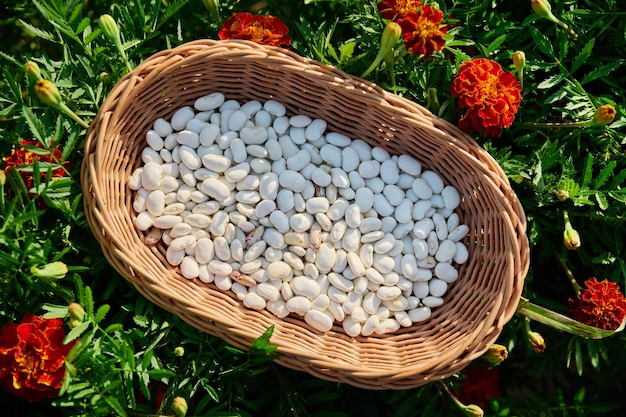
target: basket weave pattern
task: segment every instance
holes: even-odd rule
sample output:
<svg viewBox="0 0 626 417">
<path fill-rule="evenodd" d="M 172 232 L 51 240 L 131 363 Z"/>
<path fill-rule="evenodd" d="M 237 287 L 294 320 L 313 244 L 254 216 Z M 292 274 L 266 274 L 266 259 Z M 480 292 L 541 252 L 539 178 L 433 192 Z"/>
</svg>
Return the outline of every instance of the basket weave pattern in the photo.
<svg viewBox="0 0 626 417">
<path fill-rule="evenodd" d="M 122 79 L 110 93 L 89 129 L 82 169 L 82 181 L 87 219 L 109 262 L 149 300 L 201 330 L 217 336 L 244 350 L 271 325 L 276 326 L 271 342 L 278 346 L 278 363 L 329 380 L 343 382 L 369 389 L 408 389 L 451 376 L 479 356 L 494 342 L 516 309 L 529 263 L 529 252 L 524 211 L 497 162 L 471 139 L 449 123 L 434 116 L 421 106 L 385 91 L 375 85 L 279 48 L 265 47 L 244 41 L 222 41 L 200 40 L 155 54 Z M 469 260 L 459 268 L 459 277 L 444 296 L 444 305 L 434 309 L 430 319 L 392 335 L 350 338 L 338 324 L 329 333 L 321 334 L 296 317 L 278 318 L 266 311 L 252 311 L 243 306 L 232 294 L 224 293 L 212 285 L 189 281 L 165 261 L 165 244 L 147 245 L 144 234 L 134 227 L 133 194 L 126 183 L 131 174 L 141 164 L 141 151 L 146 146 L 145 135 L 158 117 L 169 119 L 178 108 L 192 104 L 198 97 L 220 91 L 228 98 L 240 101 L 276 99 L 287 107 L 288 115 L 303 114 L 328 121 L 328 130 L 364 140 L 374 146 L 383 144 L 391 154 L 411 154 L 427 169 L 437 172 L 446 184 L 453 185 L 463 197 L 457 212 L 471 230 L 464 242 L 468 245 Z"/>
</svg>

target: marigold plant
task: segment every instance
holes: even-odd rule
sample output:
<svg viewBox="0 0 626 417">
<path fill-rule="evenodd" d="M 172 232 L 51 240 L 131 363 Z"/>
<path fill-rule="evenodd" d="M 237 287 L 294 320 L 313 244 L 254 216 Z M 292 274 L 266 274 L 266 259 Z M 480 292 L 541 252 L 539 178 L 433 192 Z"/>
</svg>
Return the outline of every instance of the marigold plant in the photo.
<svg viewBox="0 0 626 417">
<path fill-rule="evenodd" d="M 514 74 L 508 71 L 504 71 L 497 62 L 483 58 L 478 58 L 462 64 L 452 83 L 451 90 L 452 94 L 458 98 L 457 111 L 464 114 L 459 121 L 459 126 L 466 132 L 485 131 L 485 136 L 499 136 L 504 128 L 510 127 L 520 106 L 521 96 L 521 87 Z"/>
<path fill-rule="evenodd" d="M 289 29 L 279 18 L 273 16 L 259 15 L 255 15 L 245 12 L 239 12 L 233 14 L 229 19 L 225 21 L 218 35 L 221 40 L 234 39 L 249 40 L 260 44 L 272 46 L 279 46 L 283 45 L 287 46 L 291 44 L 291 40 L 288 35 Z"/>
<path fill-rule="evenodd" d="M 63 321 L 59 319 L 48 319 L 32 314 L 27 314 L 20 324 L 9 323 L 0 328 L 0 385 L 15 395 L 31 402 L 57 397 L 65 374 L 65 358 L 77 340 L 66 344 L 62 343 L 66 335 L 63 325 Z"/>
<path fill-rule="evenodd" d="M 606 279 L 600 282 L 594 277 L 585 281 L 586 288 L 581 290 L 576 299 L 568 299 L 568 305 L 570 312 L 574 315 L 575 319 L 585 324 L 607 330 L 615 330 L 620 326 L 626 316 L 626 299 L 620 290 L 619 286 L 615 283 Z"/>
</svg>

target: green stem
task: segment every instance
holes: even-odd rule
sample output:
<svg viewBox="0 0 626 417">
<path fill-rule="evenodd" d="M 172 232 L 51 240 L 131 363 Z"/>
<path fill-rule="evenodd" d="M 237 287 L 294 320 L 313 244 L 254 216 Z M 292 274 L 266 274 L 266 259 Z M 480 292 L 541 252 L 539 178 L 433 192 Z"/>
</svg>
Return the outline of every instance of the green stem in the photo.
<svg viewBox="0 0 626 417">
<path fill-rule="evenodd" d="M 517 312 L 531 319 L 556 329 L 587 338 L 600 339 L 611 336 L 623 330 L 626 324 L 626 318 L 619 328 L 613 331 L 600 329 L 595 327 L 589 326 L 568 317 L 532 303 L 528 299 L 521 297 Z"/>
<path fill-rule="evenodd" d="M 128 72 L 130 72 L 133 70 L 132 66 L 129 61 L 122 46 L 120 37 L 118 36 L 114 41 L 116 48 L 122 57 L 125 63 Z"/>
<path fill-rule="evenodd" d="M 83 127 L 87 129 L 89 128 L 89 125 L 84 121 L 69 108 L 65 103 L 61 102 L 56 106 L 57 109 L 71 118 Z"/>
<path fill-rule="evenodd" d="M 580 287 L 571 271 L 568 267 L 563 258 L 557 255 L 556 255 L 558 260 L 566 275 L 573 287 L 575 294 L 579 294 L 580 290 Z"/>
<path fill-rule="evenodd" d="M 548 128 L 571 128 L 588 127 L 592 125 L 593 121 L 588 121 L 570 122 L 558 123 L 554 123 L 550 122 L 546 123 L 536 122 L 526 122 L 520 123 L 520 125 L 529 127 Z"/>
</svg>

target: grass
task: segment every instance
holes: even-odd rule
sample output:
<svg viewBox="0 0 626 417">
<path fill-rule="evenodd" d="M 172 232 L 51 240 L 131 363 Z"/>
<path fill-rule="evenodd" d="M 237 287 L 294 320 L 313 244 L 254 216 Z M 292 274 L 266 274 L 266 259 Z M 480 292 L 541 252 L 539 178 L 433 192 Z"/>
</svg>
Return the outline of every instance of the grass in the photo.
<svg viewBox="0 0 626 417">
<path fill-rule="evenodd" d="M 21 176 L 7 171 L 0 198 L 0 324 L 19 321 L 28 312 L 66 317 L 68 303 L 77 301 L 86 308 L 87 318 L 70 336 L 80 338 L 81 348 L 59 399 L 31 404 L 0 390 L 0 403 L 25 416 L 108 415 L 171 415 L 170 405 L 174 397 L 183 396 L 189 404 L 188 416 L 454 416 L 463 414 L 437 382 L 407 391 L 368 391 L 323 380 L 273 364 L 268 334 L 246 353 L 214 337 L 199 332 L 173 315 L 152 305 L 119 276 L 106 261 L 86 222 L 79 183 L 85 128 L 39 101 L 22 67 L 28 59 L 37 63 L 44 78 L 55 82 L 70 109 L 85 121 L 91 122 L 110 89 L 127 71 L 127 63 L 101 29 L 97 18 L 106 12 L 115 18 L 121 33 L 121 46 L 133 67 L 154 53 L 198 38 L 216 38 L 221 25 L 198 0 L 114 2 L 110 1 L 12 0 L 0 5 L 0 25 L 4 37 L 0 55 L 0 155 L 7 156 L 20 140 L 31 138 L 45 145 L 59 145 L 61 161 L 69 161 L 67 177 L 50 182 L 51 172 L 40 180 L 37 172 L 47 172 L 48 166 L 34 164 L 36 195 L 30 197 Z M 484 56 L 515 72 L 511 55 L 520 49 L 526 55 L 521 106 L 511 127 L 495 138 L 471 134 L 501 165 L 525 208 L 532 254 L 523 296 L 543 306 L 567 315 L 567 299 L 575 297 L 569 276 L 580 284 L 591 276 L 625 285 L 626 147 L 625 113 L 626 7 L 620 0 L 552 0 L 552 12 L 577 33 L 576 37 L 531 10 L 529 2 L 448 0 L 438 3 L 449 22 L 447 46 L 427 60 L 403 52 L 401 41 L 395 46 L 397 57 L 392 74 L 383 63 L 366 79 L 429 108 L 432 112 L 456 125 L 459 116 L 449 87 L 462 61 Z M 533 322 L 531 327 L 543 335 L 549 348 L 541 355 L 527 348 L 524 317 L 516 315 L 505 327 L 498 342 L 509 349 L 509 358 L 498 366 L 501 394 L 484 407 L 487 416 L 570 416 L 617 415 L 622 411 L 626 370 L 625 337 L 622 333 L 600 340 L 585 339 Z M 277 16 L 289 27 L 293 52 L 338 67 L 354 76 L 364 73 L 376 55 L 384 25 L 372 0 L 268 0 L 261 12 Z M 597 107 L 609 103 L 618 110 L 614 121 L 607 126 L 574 126 L 591 119 Z M 30 269 L 59 261 L 70 269 L 63 279 L 35 276 Z M 563 246 L 564 212 L 580 235 L 581 248 L 571 251 Z M 255 1 L 219 1 L 219 14 L 223 17 L 261 5 Z M 444 381 L 451 389 L 459 384 L 460 376 Z M 155 404 L 160 389 L 163 399 Z"/>
</svg>

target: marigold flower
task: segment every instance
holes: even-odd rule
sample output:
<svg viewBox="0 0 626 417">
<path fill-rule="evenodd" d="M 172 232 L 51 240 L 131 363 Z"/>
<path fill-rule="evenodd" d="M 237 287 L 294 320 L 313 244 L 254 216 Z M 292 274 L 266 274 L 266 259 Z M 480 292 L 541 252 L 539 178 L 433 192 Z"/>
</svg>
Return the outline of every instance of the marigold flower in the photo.
<svg viewBox="0 0 626 417">
<path fill-rule="evenodd" d="M 609 124 L 613 121 L 617 113 L 615 107 L 609 104 L 606 104 L 601 106 L 595 111 L 592 123 L 597 126 L 601 126 Z"/>
<path fill-rule="evenodd" d="M 233 14 L 229 19 L 225 21 L 218 35 L 221 40 L 232 39 L 236 39 L 249 40 L 264 45 L 276 46 L 285 45 L 287 46 L 291 44 L 291 40 L 288 34 L 289 28 L 278 18 L 273 16 L 261 15 L 255 15 L 245 12 L 239 12 Z"/>
<path fill-rule="evenodd" d="M 57 397 L 65 374 L 65 360 L 67 355 L 76 342 L 76 340 L 64 345 L 63 340 L 66 335 L 63 325 L 63 321 L 59 319 L 48 319 L 28 313 L 23 319 L 21 324 L 9 323 L 0 328 L 0 385 L 15 395 L 31 402 Z"/>
<path fill-rule="evenodd" d="M 21 176 L 27 189 L 31 190 L 34 186 L 34 180 L 32 168 L 35 159 L 42 163 L 53 164 L 59 167 L 52 169 L 52 178 L 66 177 L 66 170 L 70 170 L 71 166 L 69 160 L 59 164 L 62 155 L 60 150 L 52 145 L 47 149 L 48 153 L 34 152 L 28 149 L 29 147 L 41 149 L 46 149 L 37 140 L 29 139 L 20 141 L 19 146 L 12 151 L 11 154 L 3 158 L 3 169 L 7 172 L 14 170 Z M 45 180 L 47 170 L 43 169 L 41 173 L 41 179 Z"/>
<path fill-rule="evenodd" d="M 606 330 L 615 330 L 620 326 L 626 316 L 626 299 L 617 284 L 606 279 L 599 283 L 596 278 L 592 277 L 584 282 L 587 288 L 580 291 L 576 299 L 569 299 L 568 302 L 569 311 L 573 314 L 575 319 L 585 324 Z"/>
<path fill-rule="evenodd" d="M 395 21 L 405 16 L 409 12 L 417 10 L 421 5 L 420 0 L 384 0 L 377 4 L 377 9 L 381 17 L 388 20 Z"/>
<path fill-rule="evenodd" d="M 454 79 L 451 88 L 452 94 L 459 98 L 457 109 L 460 113 L 465 109 L 465 114 L 459 121 L 459 125 L 465 132 L 478 131 L 485 131 L 485 136 L 499 136 L 504 128 L 508 128 L 514 120 L 521 101 L 521 87 L 513 73 L 503 70 L 497 62 L 483 58 L 478 58 L 462 64 L 458 73 Z"/>
<path fill-rule="evenodd" d="M 443 12 L 435 9 L 427 5 L 422 7 L 417 11 L 409 11 L 401 18 L 398 21 L 402 29 L 403 35 L 402 35 L 405 46 L 408 51 L 417 56 L 422 55 L 426 58 L 430 57 L 434 52 L 438 52 L 445 44 L 444 36 L 447 31 L 446 25 L 441 24 L 443 17 Z"/>
<path fill-rule="evenodd" d="M 499 367 L 490 368 L 488 364 L 484 362 L 479 364 L 478 362 L 465 368 L 461 373 L 465 377 L 461 382 L 460 386 L 455 394 L 460 401 L 465 404 L 475 404 L 480 407 L 484 407 L 489 404 L 491 398 L 499 398 L 501 394 L 499 379 Z"/>
</svg>

